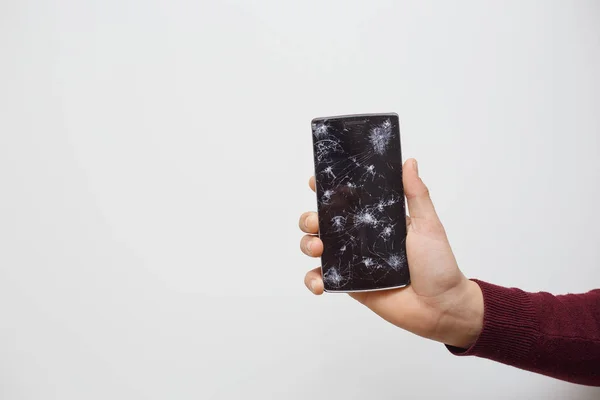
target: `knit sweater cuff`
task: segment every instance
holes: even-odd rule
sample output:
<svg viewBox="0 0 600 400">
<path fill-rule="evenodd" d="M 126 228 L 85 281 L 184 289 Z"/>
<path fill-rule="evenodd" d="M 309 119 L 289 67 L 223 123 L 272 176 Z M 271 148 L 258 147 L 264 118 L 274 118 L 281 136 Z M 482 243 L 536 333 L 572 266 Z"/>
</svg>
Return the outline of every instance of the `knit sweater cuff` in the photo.
<svg viewBox="0 0 600 400">
<path fill-rule="evenodd" d="M 528 293 L 519 289 L 502 287 L 473 279 L 482 290 L 484 303 L 484 313 L 483 328 L 476 342 L 469 349 L 463 349 L 447 345 L 447 347 L 453 354 L 461 356 L 473 355 L 506 363 L 514 363 L 532 356 L 534 344 L 539 336 L 538 323 L 535 309 Z"/>
</svg>

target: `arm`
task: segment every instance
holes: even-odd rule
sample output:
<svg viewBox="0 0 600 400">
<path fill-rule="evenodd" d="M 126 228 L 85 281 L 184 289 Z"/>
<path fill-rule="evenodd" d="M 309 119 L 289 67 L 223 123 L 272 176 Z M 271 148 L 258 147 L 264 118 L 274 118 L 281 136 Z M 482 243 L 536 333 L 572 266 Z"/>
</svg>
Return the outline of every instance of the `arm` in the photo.
<svg viewBox="0 0 600 400">
<path fill-rule="evenodd" d="M 459 269 L 442 224 L 438 217 L 426 187 L 419 175 L 416 160 L 408 160 L 403 167 L 403 183 L 408 207 L 406 247 L 412 285 L 402 289 L 373 292 L 357 292 L 349 295 L 392 324 L 426 338 L 446 344 L 453 353 L 459 355 L 474 355 L 572 382 L 600 386 L 600 290 L 580 295 L 553 296 L 547 293 L 527 293 L 521 290 L 504 288 L 480 281 L 467 279 Z M 316 213 L 307 212 L 300 219 L 300 227 L 306 234 L 301 241 L 302 252 L 313 257 L 319 257 L 323 251 L 323 242 L 317 237 L 318 221 Z M 323 284 L 320 267 L 306 273 L 305 284 L 315 295 L 323 294 Z M 310 185 L 314 191 L 315 183 L 311 178 Z"/>
<path fill-rule="evenodd" d="M 600 385 L 600 290 L 594 290 L 584 294 L 571 294 L 555 296 L 548 293 L 528 293 L 518 289 L 502 287 L 476 280 L 483 294 L 484 308 L 483 328 L 477 340 L 467 349 L 449 346 L 449 350 L 456 355 L 473 355 L 574 383 L 589 385 Z"/>
</svg>

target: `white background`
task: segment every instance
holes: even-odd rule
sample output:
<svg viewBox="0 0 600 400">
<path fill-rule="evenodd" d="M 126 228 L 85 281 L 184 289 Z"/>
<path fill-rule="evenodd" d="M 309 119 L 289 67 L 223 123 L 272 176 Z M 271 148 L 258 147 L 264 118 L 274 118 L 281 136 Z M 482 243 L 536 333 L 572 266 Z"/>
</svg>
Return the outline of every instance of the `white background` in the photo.
<svg viewBox="0 0 600 400">
<path fill-rule="evenodd" d="M 319 264 L 299 253 L 297 221 L 300 212 L 315 208 L 315 198 L 306 185 L 313 168 L 309 120 L 316 116 L 391 111 L 400 114 L 404 157 L 417 157 L 463 271 L 469 276 L 530 291 L 577 292 L 600 286 L 600 4 L 596 1 L 281 1 L 144 1 L 140 0 L 0 1 L 0 399 L 458 399 L 596 399 L 599 390 L 561 382 L 480 359 L 452 357 L 442 346 L 392 327 L 343 294 L 312 297 L 302 284 L 305 271 Z"/>
</svg>

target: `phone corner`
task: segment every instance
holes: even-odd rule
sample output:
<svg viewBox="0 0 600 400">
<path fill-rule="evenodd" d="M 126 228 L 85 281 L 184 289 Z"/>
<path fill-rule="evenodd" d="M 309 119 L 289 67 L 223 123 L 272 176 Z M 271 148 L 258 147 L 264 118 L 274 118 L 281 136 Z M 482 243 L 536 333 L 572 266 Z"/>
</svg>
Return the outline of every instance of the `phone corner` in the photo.
<svg viewBox="0 0 600 400">
<path fill-rule="evenodd" d="M 395 112 L 389 112 L 391 113 L 387 113 L 388 118 L 392 118 L 399 122 L 400 118 L 399 119 L 399 114 Z"/>
<path fill-rule="evenodd" d="M 313 126 L 324 121 L 324 118 L 322 117 L 316 117 L 311 119 L 311 126 Z"/>
</svg>

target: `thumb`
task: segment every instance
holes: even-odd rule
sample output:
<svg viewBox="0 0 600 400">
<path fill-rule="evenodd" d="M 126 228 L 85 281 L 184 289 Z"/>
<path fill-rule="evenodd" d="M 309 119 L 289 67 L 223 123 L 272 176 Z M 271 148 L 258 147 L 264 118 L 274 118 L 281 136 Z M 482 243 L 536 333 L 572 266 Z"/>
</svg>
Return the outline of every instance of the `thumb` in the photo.
<svg viewBox="0 0 600 400">
<path fill-rule="evenodd" d="M 438 218 L 433 203 L 430 197 L 428 189 L 418 174 L 418 167 L 416 159 L 409 159 L 404 163 L 403 170 L 403 184 L 409 212 L 412 221 L 414 219 L 437 220 Z"/>
</svg>

